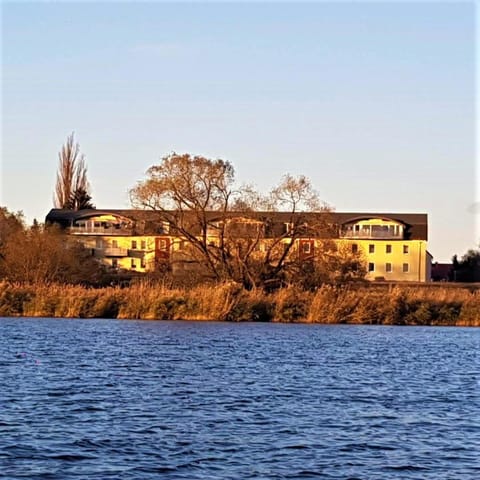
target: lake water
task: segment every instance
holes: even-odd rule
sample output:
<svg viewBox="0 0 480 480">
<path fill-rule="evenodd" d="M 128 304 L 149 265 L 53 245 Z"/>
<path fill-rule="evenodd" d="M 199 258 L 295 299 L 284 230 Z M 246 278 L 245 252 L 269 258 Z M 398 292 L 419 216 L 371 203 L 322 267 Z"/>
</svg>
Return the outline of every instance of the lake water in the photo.
<svg viewBox="0 0 480 480">
<path fill-rule="evenodd" d="M 480 329 L 365 326 L 343 326 L 53 319 L 0 319 L 0 478 L 57 479 L 315 479 L 480 479 Z"/>
</svg>

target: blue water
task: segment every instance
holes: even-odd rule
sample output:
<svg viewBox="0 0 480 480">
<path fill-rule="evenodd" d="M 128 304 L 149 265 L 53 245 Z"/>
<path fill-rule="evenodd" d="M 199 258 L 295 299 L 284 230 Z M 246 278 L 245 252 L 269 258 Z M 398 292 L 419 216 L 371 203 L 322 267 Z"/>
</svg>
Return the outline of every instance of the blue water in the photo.
<svg viewBox="0 0 480 480">
<path fill-rule="evenodd" d="M 0 478 L 57 479 L 314 479 L 480 479 L 480 329 L 365 326 L 344 326 L 42 319 L 0 319 Z"/>
</svg>

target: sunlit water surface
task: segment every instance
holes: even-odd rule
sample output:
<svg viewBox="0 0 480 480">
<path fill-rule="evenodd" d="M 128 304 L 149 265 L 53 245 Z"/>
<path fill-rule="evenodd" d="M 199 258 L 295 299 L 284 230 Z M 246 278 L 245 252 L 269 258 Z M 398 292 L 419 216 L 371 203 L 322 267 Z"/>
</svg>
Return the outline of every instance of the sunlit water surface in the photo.
<svg viewBox="0 0 480 480">
<path fill-rule="evenodd" d="M 42 319 L 0 319 L 0 477 L 38 479 L 272 479 L 480 479 L 479 329 L 361 326 L 344 326 Z"/>
</svg>

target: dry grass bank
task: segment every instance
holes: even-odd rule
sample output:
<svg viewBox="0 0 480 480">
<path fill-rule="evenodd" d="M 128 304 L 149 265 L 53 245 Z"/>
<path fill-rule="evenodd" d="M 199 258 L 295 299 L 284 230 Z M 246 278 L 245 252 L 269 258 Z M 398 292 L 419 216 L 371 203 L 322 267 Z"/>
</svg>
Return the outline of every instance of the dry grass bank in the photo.
<svg viewBox="0 0 480 480">
<path fill-rule="evenodd" d="M 169 289 L 162 286 L 144 283 L 125 288 L 111 287 L 95 289 L 63 285 L 24 285 L 2 282 L 0 286 L 0 316 L 58 317 L 79 318 L 164 319 L 293 322 L 409 325 L 441 325 L 480 326 L 480 291 L 471 291 L 467 288 L 430 288 L 426 286 L 393 286 L 381 290 L 367 287 L 323 286 L 315 292 L 306 292 L 294 287 L 284 288 L 268 295 L 258 291 L 247 291 L 234 284 L 206 285 L 188 289 Z"/>
</svg>

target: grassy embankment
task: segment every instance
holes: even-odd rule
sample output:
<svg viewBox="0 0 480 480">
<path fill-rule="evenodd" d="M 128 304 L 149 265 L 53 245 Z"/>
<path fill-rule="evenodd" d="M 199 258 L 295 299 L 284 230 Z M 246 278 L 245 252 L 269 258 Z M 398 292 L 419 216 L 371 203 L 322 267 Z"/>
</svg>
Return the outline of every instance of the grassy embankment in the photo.
<svg viewBox="0 0 480 480">
<path fill-rule="evenodd" d="M 96 318 L 210 320 L 366 324 L 480 326 L 480 290 L 474 291 L 462 287 L 396 286 L 387 286 L 383 288 L 361 287 L 337 287 L 325 286 L 314 292 L 307 292 L 291 287 L 267 295 L 260 291 L 246 291 L 232 284 L 201 286 L 189 289 L 170 289 L 157 285 L 139 284 L 124 288 L 89 289 L 77 286 L 53 285 L 21 285 L 0 282 L 0 316 Z"/>
</svg>

